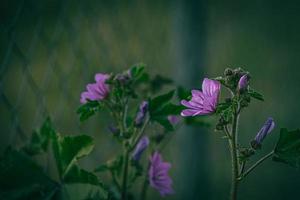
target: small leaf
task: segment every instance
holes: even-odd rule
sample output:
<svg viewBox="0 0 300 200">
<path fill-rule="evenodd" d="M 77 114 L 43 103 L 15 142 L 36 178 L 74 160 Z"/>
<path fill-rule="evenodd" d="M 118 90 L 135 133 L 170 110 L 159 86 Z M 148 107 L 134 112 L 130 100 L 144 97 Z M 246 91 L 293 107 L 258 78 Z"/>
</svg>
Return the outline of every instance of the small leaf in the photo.
<svg viewBox="0 0 300 200">
<path fill-rule="evenodd" d="M 292 131 L 288 131 L 287 129 L 283 128 L 280 131 L 280 137 L 278 141 L 274 151 L 275 155 L 273 158 L 274 161 L 281 162 L 288 164 L 293 167 L 300 168 L 300 131 L 299 129 Z"/>
<path fill-rule="evenodd" d="M 169 91 L 169 92 L 162 95 L 160 95 L 150 100 L 149 108 L 150 114 L 153 113 L 159 109 L 171 100 L 174 94 L 175 90 L 173 90 Z"/>
<path fill-rule="evenodd" d="M 86 120 L 90 117 L 94 115 L 101 107 L 101 104 L 97 101 L 88 101 L 87 103 L 83 105 L 78 108 L 77 113 L 78 114 L 80 115 L 80 120 L 81 122 Z"/>
<path fill-rule="evenodd" d="M 141 74 L 142 76 L 143 70 L 144 72 L 145 65 L 141 63 L 139 64 L 137 64 L 131 67 L 130 72 L 130 73 L 133 78 L 133 79 L 137 79 Z"/>
<path fill-rule="evenodd" d="M 53 140 L 53 149 L 58 170 L 61 178 L 67 173 L 75 162 L 82 157 L 86 156 L 87 155 L 92 151 L 94 147 L 94 143 L 92 138 L 86 135 L 72 136 L 74 137 L 68 136 L 63 137 L 59 135 Z"/>
<path fill-rule="evenodd" d="M 263 95 L 256 91 L 252 89 L 249 89 L 248 93 L 251 97 L 261 101 L 264 101 L 264 99 Z"/>
</svg>

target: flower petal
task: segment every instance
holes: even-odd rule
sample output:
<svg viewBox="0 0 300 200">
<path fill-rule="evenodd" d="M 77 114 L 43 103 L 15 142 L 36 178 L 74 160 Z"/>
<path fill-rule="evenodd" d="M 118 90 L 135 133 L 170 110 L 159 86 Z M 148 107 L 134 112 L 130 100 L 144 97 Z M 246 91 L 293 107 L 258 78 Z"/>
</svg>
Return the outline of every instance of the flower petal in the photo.
<svg viewBox="0 0 300 200">
<path fill-rule="evenodd" d="M 219 94 L 221 85 L 220 84 L 218 81 L 213 80 L 206 78 L 205 78 L 202 84 L 202 90 L 204 95 L 207 96 L 212 96 L 216 94 L 216 91 L 218 95 Z"/>
</svg>

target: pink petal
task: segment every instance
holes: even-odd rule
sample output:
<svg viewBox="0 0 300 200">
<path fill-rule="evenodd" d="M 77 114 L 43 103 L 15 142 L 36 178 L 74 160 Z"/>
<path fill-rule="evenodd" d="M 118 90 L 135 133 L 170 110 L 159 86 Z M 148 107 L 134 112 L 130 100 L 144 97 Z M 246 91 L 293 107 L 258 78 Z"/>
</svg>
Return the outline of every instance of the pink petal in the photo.
<svg viewBox="0 0 300 200">
<path fill-rule="evenodd" d="M 110 77 L 109 76 L 108 74 L 97 73 L 95 76 L 96 83 L 97 82 L 103 82 Z"/>
<path fill-rule="evenodd" d="M 202 90 L 204 95 L 207 96 L 213 96 L 217 91 L 217 94 L 219 94 L 221 85 L 220 84 L 218 81 L 207 79 L 209 78 L 205 78 L 203 81 L 202 86 Z"/>
</svg>

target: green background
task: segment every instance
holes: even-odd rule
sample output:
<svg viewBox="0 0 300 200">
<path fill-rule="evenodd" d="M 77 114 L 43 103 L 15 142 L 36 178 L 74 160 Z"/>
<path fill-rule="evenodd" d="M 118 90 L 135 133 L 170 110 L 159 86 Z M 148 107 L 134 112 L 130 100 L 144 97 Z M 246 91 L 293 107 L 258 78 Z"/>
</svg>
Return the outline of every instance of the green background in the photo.
<svg viewBox="0 0 300 200">
<path fill-rule="evenodd" d="M 98 72 L 119 72 L 138 62 L 146 63 L 151 74 L 160 74 L 174 79 L 177 84 L 192 88 L 200 88 L 203 77 L 214 77 L 220 75 L 226 67 L 242 67 L 251 72 L 253 87 L 264 94 L 266 101 L 262 103 L 254 101 L 246 112 L 242 113 L 240 132 L 241 144 L 246 145 L 253 138 L 268 116 L 272 116 L 277 124 L 272 134 L 265 142 L 261 155 L 272 149 L 279 136 L 279 127 L 287 127 L 293 129 L 299 127 L 300 67 L 300 4 L 295 1 L 238 1 L 234 2 L 222 1 L 158 1 L 98 1 L 94 0 L 80 1 L 63 1 L 53 0 L 39 1 L 5 0 L 0 2 L 0 133 L 1 153 L 8 145 L 21 146 L 34 128 L 38 128 L 47 115 L 51 116 L 59 132 L 70 134 L 86 133 L 96 138 L 96 148 L 92 155 L 82 161 L 82 165 L 90 169 L 109 158 L 118 150 L 118 146 L 107 134 L 107 113 L 101 113 L 81 125 L 75 112 L 79 104 L 79 97 L 86 84 L 92 81 L 94 74 Z M 184 127 L 179 130 L 164 153 L 164 158 L 172 163 L 171 175 L 174 180 L 176 194 L 165 199 L 227 199 L 230 183 L 230 165 L 227 144 L 218 134 L 209 129 Z M 240 186 L 240 200 L 262 200 L 299 199 L 300 174 L 298 170 L 268 160 L 252 174 Z M 160 198 L 156 191 L 149 189 L 149 199 Z M 74 190 L 73 199 L 80 199 L 80 193 Z"/>
</svg>

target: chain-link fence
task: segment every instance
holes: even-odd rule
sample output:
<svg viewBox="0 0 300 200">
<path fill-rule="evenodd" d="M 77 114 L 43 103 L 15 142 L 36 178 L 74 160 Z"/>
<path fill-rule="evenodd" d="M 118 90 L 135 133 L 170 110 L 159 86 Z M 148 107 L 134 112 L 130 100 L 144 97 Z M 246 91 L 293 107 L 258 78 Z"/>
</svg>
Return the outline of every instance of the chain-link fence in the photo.
<svg viewBox="0 0 300 200">
<path fill-rule="evenodd" d="M 129 65 L 142 61 L 151 66 L 151 70 L 155 72 L 155 66 L 164 66 L 163 71 L 171 65 L 166 53 L 169 47 L 168 34 L 169 15 L 162 11 L 166 5 L 161 3 L 157 5 L 143 2 L 137 4 L 96 1 L 24 1 L 3 1 L 1 9 L 1 52 L 0 85 L 1 131 L 2 149 L 9 144 L 15 145 L 26 139 L 32 129 L 39 126 L 46 116 L 51 116 L 56 124 L 62 131 L 75 132 L 84 125 L 79 125 L 75 111 L 79 104 L 79 94 L 84 89 L 84 85 L 92 79 L 95 72 L 106 72 L 124 69 Z M 155 11 L 149 19 L 149 6 L 152 6 Z M 149 26 L 141 26 L 146 20 Z M 138 15 L 140 19 L 131 20 Z M 152 55 L 147 55 L 150 48 Z M 90 128 L 94 131 L 98 129 Z"/>
</svg>

